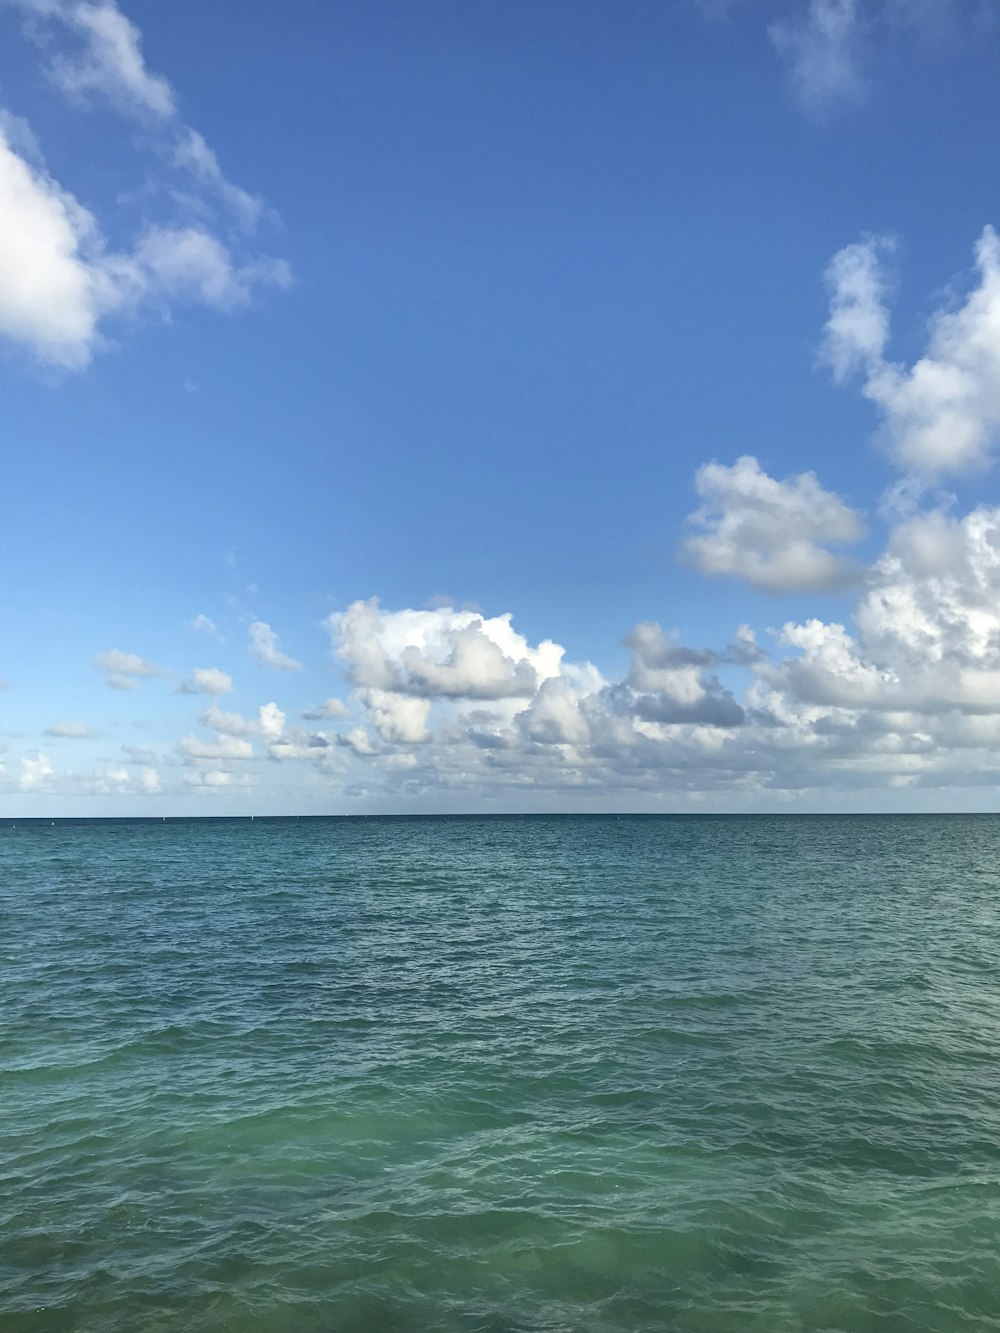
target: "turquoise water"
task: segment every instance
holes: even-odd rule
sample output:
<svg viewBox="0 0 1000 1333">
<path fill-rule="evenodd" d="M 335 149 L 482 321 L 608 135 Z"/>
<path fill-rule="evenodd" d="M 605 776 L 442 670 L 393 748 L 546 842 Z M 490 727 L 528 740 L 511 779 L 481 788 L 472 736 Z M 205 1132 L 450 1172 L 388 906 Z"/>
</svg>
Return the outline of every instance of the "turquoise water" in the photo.
<svg viewBox="0 0 1000 1333">
<path fill-rule="evenodd" d="M 0 1327 L 6 1333 L 278 1333 L 412 1330 L 723 1331 L 995 1330 L 1000 1306 L 1000 817 L 607 818 L 121 822 L 0 825 Z"/>
</svg>

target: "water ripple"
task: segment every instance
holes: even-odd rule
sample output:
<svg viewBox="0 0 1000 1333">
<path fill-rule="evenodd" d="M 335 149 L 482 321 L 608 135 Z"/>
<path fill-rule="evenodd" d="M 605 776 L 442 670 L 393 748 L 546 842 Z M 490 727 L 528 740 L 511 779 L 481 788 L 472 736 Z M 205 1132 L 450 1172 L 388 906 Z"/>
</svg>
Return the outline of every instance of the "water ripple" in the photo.
<svg viewBox="0 0 1000 1333">
<path fill-rule="evenodd" d="M 0 1143 L 0 1326 L 4 1333 L 383 1333 L 615 1333 L 653 1329 L 679 1333 L 980 1333 L 1000 1323 L 1000 1077 L 995 1054 L 1000 1005 L 996 888 L 1000 822 L 989 818 L 566 819 L 75 822 L 0 827 L 0 1051 L 5 1133 Z"/>
</svg>

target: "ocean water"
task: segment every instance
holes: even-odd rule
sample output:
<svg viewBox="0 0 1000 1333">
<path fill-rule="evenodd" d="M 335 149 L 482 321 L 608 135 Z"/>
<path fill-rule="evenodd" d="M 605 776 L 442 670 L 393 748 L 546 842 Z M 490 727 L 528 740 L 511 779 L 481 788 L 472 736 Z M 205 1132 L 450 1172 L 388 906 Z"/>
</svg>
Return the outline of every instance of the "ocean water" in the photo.
<svg viewBox="0 0 1000 1333">
<path fill-rule="evenodd" d="M 615 818 L 607 817 L 0 823 L 0 1328 L 5 1333 L 390 1333 L 395 1330 L 735 1333 L 996 1330 L 1000 1310 L 1000 817 Z"/>
</svg>

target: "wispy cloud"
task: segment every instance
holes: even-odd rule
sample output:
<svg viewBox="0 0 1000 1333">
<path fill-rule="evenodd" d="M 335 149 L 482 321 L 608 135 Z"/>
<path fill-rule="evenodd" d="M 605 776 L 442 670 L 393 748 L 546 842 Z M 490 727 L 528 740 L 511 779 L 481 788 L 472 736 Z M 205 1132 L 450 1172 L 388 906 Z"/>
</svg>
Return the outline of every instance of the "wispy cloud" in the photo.
<svg viewBox="0 0 1000 1333">
<path fill-rule="evenodd" d="M 280 648 L 280 640 L 270 625 L 262 621 L 254 621 L 250 627 L 250 651 L 258 660 L 275 670 L 282 671 L 296 671 L 302 669 L 302 663 L 284 653 Z"/>
<path fill-rule="evenodd" d="M 105 674 L 106 683 L 112 688 L 120 690 L 135 690 L 139 679 L 161 676 L 165 674 L 163 669 L 137 655 L 116 649 L 112 649 L 97 654 L 94 660 L 94 665 L 100 668 Z"/>
<path fill-rule="evenodd" d="M 87 739 L 96 737 L 100 734 L 98 730 L 81 721 L 65 721 L 52 724 L 44 729 L 45 736 L 69 739 Z"/>
<path fill-rule="evenodd" d="M 863 67 L 866 56 L 866 41 L 863 29 L 859 0 L 810 0 L 801 14 L 775 22 L 769 29 L 769 35 L 776 48 L 788 62 L 795 91 L 803 105 L 812 110 L 822 110 L 838 102 L 857 102 L 865 91 Z"/>
</svg>

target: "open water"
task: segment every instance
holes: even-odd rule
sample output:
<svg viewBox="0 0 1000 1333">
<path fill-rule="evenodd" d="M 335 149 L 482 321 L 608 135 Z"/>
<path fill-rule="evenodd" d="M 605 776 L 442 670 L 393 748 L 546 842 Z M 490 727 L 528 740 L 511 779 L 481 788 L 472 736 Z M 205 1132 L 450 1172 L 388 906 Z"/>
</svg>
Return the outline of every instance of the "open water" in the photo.
<svg viewBox="0 0 1000 1333">
<path fill-rule="evenodd" d="M 733 1333 L 995 1330 L 1000 1319 L 1000 817 L 615 818 L 607 817 L 0 823 L 0 1328 L 5 1333 L 420 1333 L 622 1333 L 626 1330 Z"/>
</svg>

